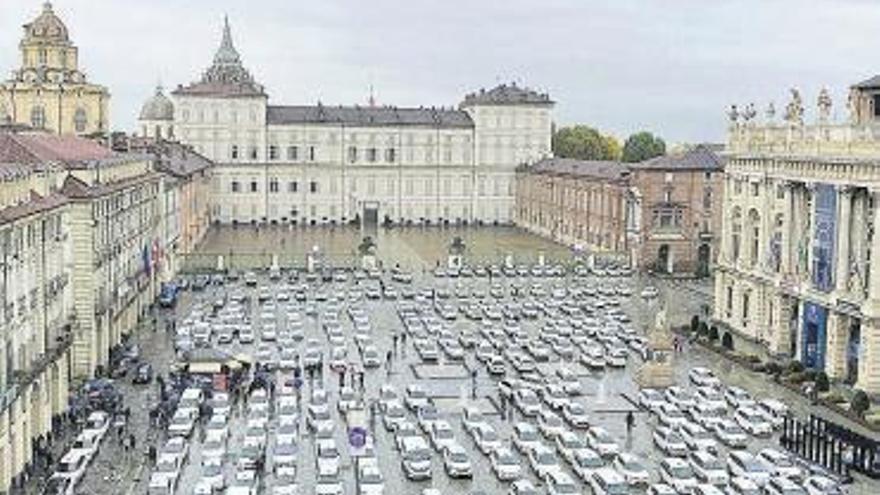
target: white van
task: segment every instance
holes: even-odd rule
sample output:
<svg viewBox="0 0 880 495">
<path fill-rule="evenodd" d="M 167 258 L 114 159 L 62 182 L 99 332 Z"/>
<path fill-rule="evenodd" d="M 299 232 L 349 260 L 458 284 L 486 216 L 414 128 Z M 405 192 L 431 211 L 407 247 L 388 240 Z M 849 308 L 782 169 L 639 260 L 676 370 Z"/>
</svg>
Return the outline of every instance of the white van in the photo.
<svg viewBox="0 0 880 495">
<path fill-rule="evenodd" d="M 147 493 L 149 495 L 174 495 L 176 487 L 176 479 L 164 475 L 160 473 L 153 473 L 150 478 Z"/>
<path fill-rule="evenodd" d="M 629 493 L 629 487 L 624 478 L 617 472 L 611 468 L 601 468 L 593 472 L 594 473 L 590 480 L 590 485 L 593 491 L 594 495 L 625 495 Z"/>
<path fill-rule="evenodd" d="M 202 390 L 198 388 L 187 388 L 182 394 L 178 404 L 178 409 L 191 408 L 198 410 L 199 406 L 204 402 L 204 394 Z"/>
<path fill-rule="evenodd" d="M 74 449 L 65 454 L 61 459 L 53 476 L 66 478 L 70 479 L 72 485 L 76 485 L 82 477 L 89 462 L 89 456 L 87 452 Z"/>
<path fill-rule="evenodd" d="M 99 430 L 95 430 L 85 429 L 77 436 L 70 450 L 75 450 L 83 452 L 86 456 L 87 460 L 86 463 L 91 462 L 97 452 L 101 439 L 101 434 Z"/>
</svg>

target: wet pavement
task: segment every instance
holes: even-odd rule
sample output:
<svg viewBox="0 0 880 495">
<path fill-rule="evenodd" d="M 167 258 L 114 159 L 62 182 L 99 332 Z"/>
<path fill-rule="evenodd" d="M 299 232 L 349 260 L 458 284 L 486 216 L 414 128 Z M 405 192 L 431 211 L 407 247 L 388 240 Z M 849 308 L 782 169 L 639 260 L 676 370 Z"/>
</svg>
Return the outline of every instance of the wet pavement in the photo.
<svg viewBox="0 0 880 495">
<path fill-rule="evenodd" d="M 444 494 L 467 493 L 480 489 L 488 494 L 507 494 L 511 483 L 497 480 L 487 459 L 462 426 L 461 411 L 466 406 L 477 406 L 507 446 L 515 421 L 537 422 L 508 406 L 503 412 L 497 377 L 491 377 L 472 349 L 465 350 L 463 361 L 449 359 L 441 349 L 439 363 L 423 363 L 410 338 L 395 350 L 393 337 L 406 331 L 397 309 L 412 304 L 433 316 L 429 300 L 369 299 L 363 296 L 375 281 L 355 281 L 349 273 L 346 282 L 311 283 L 307 302 L 279 301 L 273 306 L 279 329 L 289 327 L 288 310 L 301 314 L 304 337 L 292 346 L 301 357 L 310 339 L 316 339 L 325 358 L 332 347 L 323 326 L 328 306 L 339 312 L 349 360 L 361 367 L 352 321 L 346 315 L 347 308 L 361 307 L 369 317 L 372 340 L 384 364 L 365 371 L 365 399 L 376 399 L 381 385 L 390 383 L 402 397 L 408 384 L 421 384 L 452 428 L 456 442 L 464 447 L 473 466 L 473 479 L 452 479 L 445 473 L 441 454 L 432 452 L 432 476 L 428 481 L 414 482 L 405 478 L 393 435 L 383 427 L 381 414 L 370 431 L 387 493 L 417 495 L 430 486 Z M 384 285 L 402 290 L 446 287 L 452 295 L 445 302 L 459 308 L 479 299 L 492 306 L 491 285 L 499 284 L 505 296 L 497 302 L 535 300 L 552 306 L 552 289 L 630 287 L 633 296 L 621 297 L 620 309 L 632 320 L 628 325 L 643 333 L 665 301 L 671 324 L 684 324 L 711 300 L 711 282 L 656 280 L 645 278 L 551 277 L 441 278 L 416 270 L 412 284 L 393 283 L 389 272 L 383 275 Z M 664 456 L 650 440 L 658 419 L 634 404 L 639 390 L 632 378 L 642 362 L 637 352 L 629 352 L 625 368 L 591 371 L 578 362 L 576 358 L 568 361 L 551 352 L 549 360 L 538 364 L 539 373 L 548 378 L 563 366 L 573 371 L 584 393 L 571 398 L 585 407 L 592 424 L 606 428 L 622 451 L 637 454 L 648 470 L 652 482 L 660 481 L 657 467 Z M 149 426 L 148 411 L 157 400 L 156 385 L 133 385 L 127 378 L 118 382 L 132 411 L 129 429 L 137 436 L 138 448 L 127 453 L 110 434 L 75 492 L 79 494 L 144 494 L 152 469 L 143 453 L 149 441 L 160 448 L 167 434 Z M 257 299 L 260 289 L 245 287 L 242 281 L 183 293 L 175 309 L 157 311 L 157 326 L 148 321 L 135 335 L 143 359 L 153 364 L 156 372 L 166 376 L 174 362 L 174 336 L 166 330 L 166 322 L 174 318 L 179 324 L 195 309 L 204 308 L 221 296 L 240 293 L 250 296 L 247 312 L 254 316 L 263 311 Z M 693 366 L 707 366 L 729 386 L 741 386 L 758 399 L 773 397 L 784 401 L 798 414 L 808 414 L 812 407 L 801 397 L 767 380 L 764 376 L 738 369 L 719 355 L 686 345 L 673 360 L 678 383 L 690 389 L 687 374 Z M 379 239 L 380 251 L 388 261 L 393 254 L 431 268 L 435 258 L 444 257 L 450 239 L 439 233 L 424 237 L 402 231 Z M 353 457 L 349 453 L 345 422 L 334 406 L 338 396 L 338 375 L 324 367 L 323 380 L 303 386 L 303 406 L 312 389 L 321 388 L 329 393 L 336 445 L 341 453 L 340 481 L 346 494 L 357 494 Z M 298 448 L 296 479 L 301 494 L 315 493 L 316 461 L 314 434 L 308 433 L 303 422 Z M 236 407 L 229 424 L 230 437 L 224 468 L 228 484 L 235 478 L 236 453 L 240 452 L 247 418 L 245 406 Z M 191 450 L 175 494 L 191 494 L 203 471 L 199 432 L 191 438 Z M 526 249 L 517 256 L 522 259 L 534 256 L 535 246 L 544 246 L 544 242 L 509 229 L 498 229 L 493 237 L 510 239 L 499 243 L 499 265 L 507 250 Z M 206 250 L 228 243 L 242 243 L 240 252 L 250 252 L 254 234 L 239 230 L 209 239 Z M 257 336 L 255 344 L 217 343 L 215 336 L 210 345 L 233 353 L 257 354 L 264 329 L 252 321 Z M 452 335 L 471 330 L 478 334 L 484 323 L 470 320 L 459 311 L 456 319 L 442 324 Z M 303 282 L 272 282 L 261 272 L 258 287 L 268 287 L 273 299 Z M 542 314 L 539 318 L 518 320 L 528 337 L 537 337 L 551 317 Z M 878 482 L 859 479 L 848 489 L 853 494 L 880 493 Z M 778 445 L 778 433 L 769 438 L 749 437 L 748 451 Z M 512 286 L 526 287 L 538 283 L 546 294 L 542 296 L 512 296 Z M 301 246 L 327 239 L 327 231 L 311 238 L 284 236 L 287 248 L 294 242 Z M 494 235 L 469 228 L 468 245 L 479 247 Z M 523 456 L 512 449 L 521 464 L 523 477 L 542 486 Z M 276 481 L 270 467 L 260 484 L 262 493 L 271 494 Z M 658 286 L 661 297 L 647 300 L 638 296 L 645 285 Z M 274 446 L 275 413 L 268 426 L 268 446 Z M 635 428 L 628 434 L 625 419 L 628 412 L 635 414 Z M 276 360 L 281 353 L 277 341 L 266 342 Z M 338 243 L 357 242 L 358 237 L 342 228 L 345 238 Z M 388 350 L 394 354 L 390 374 L 386 370 L 384 360 Z M 493 256 L 493 248 L 474 248 L 484 259 Z M 478 369 L 475 400 L 469 372 Z M 291 372 L 275 371 L 278 382 L 291 378 Z M 506 362 L 506 378 L 518 376 L 513 367 Z M 455 296 L 459 288 L 468 288 L 469 298 Z M 582 493 L 592 493 L 586 483 L 576 482 Z M 557 247 L 546 251 L 563 257 L 564 249 Z M 327 301 L 314 301 L 319 292 L 329 297 Z M 280 245 L 280 236 L 265 245 Z M 415 414 L 407 411 L 407 418 L 415 423 Z"/>
</svg>

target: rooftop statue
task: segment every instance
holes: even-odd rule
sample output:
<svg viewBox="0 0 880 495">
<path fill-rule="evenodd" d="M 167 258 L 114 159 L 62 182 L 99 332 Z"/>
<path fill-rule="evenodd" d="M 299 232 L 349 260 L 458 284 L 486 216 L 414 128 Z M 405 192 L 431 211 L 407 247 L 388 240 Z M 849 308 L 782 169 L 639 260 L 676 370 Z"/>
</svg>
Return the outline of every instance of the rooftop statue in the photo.
<svg viewBox="0 0 880 495">
<path fill-rule="evenodd" d="M 832 101 L 830 94 L 827 88 L 822 88 L 819 94 L 818 98 L 817 103 L 819 114 L 819 118 L 820 122 L 824 123 L 828 122 L 831 115 Z"/>
<path fill-rule="evenodd" d="M 790 89 L 791 97 L 791 101 L 787 104 L 785 114 L 785 121 L 792 125 L 799 126 L 803 125 L 804 107 L 802 98 L 799 91 L 795 88 Z"/>
</svg>

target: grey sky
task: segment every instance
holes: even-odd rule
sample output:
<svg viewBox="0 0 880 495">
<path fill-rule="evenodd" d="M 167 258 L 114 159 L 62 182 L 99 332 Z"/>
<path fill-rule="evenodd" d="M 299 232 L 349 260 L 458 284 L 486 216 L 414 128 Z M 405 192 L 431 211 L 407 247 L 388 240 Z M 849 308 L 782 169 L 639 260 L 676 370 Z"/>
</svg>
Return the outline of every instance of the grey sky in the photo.
<svg viewBox="0 0 880 495">
<path fill-rule="evenodd" d="M 558 103 L 554 116 L 559 124 L 585 122 L 622 137 L 636 129 L 654 130 L 672 142 L 723 139 L 725 110 L 730 103 L 755 101 L 763 109 L 772 98 L 781 109 L 791 86 L 800 87 L 811 112 L 820 87 L 829 86 L 835 98 L 835 113 L 842 116 L 846 86 L 880 72 L 880 56 L 874 46 L 880 13 L 880 0 L 231 0 L 55 0 L 55 6 L 80 49 L 81 63 L 92 81 L 107 85 L 111 89 L 113 128 L 132 130 L 141 104 L 160 79 L 167 88 L 195 79 L 210 62 L 219 41 L 223 15 L 228 12 L 237 46 L 251 72 L 266 87 L 274 104 L 365 103 L 372 82 L 380 103 L 399 105 L 457 105 L 466 92 L 512 80 L 549 92 Z M 42 0 L 0 0 L 0 70 L 16 68 L 21 26 L 39 13 Z"/>
</svg>

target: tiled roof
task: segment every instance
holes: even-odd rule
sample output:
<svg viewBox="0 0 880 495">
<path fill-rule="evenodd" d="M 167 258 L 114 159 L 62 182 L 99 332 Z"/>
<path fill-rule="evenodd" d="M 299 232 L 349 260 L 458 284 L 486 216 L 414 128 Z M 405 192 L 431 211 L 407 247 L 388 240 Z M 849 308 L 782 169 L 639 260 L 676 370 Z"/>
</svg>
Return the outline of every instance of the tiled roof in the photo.
<svg viewBox="0 0 880 495">
<path fill-rule="evenodd" d="M 713 151 L 710 146 L 701 144 L 696 146 L 689 150 L 681 153 L 675 153 L 657 157 L 638 163 L 629 164 L 630 168 L 638 170 L 699 170 L 712 171 L 721 170 L 724 165 L 724 159 Z"/>
<path fill-rule="evenodd" d="M 62 136 L 41 132 L 2 132 L 0 136 L 0 161 L 30 164 L 37 164 L 49 162 L 58 162 L 66 164 L 74 169 L 77 163 L 93 161 L 100 161 L 116 157 L 115 153 L 92 140 L 71 136 Z"/>
<path fill-rule="evenodd" d="M 481 89 L 479 92 L 467 94 L 461 106 L 484 105 L 553 105 L 554 103 L 546 93 L 539 93 L 532 89 L 520 87 L 515 84 L 502 84 L 492 89 L 488 90 Z"/>
<path fill-rule="evenodd" d="M 107 195 L 137 184 L 154 180 L 158 178 L 158 174 L 154 173 L 149 173 L 126 178 L 111 182 L 107 182 L 90 185 L 78 178 L 72 175 L 68 175 L 65 179 L 60 191 L 65 196 L 71 199 L 87 199 Z"/>
<path fill-rule="evenodd" d="M 252 82 L 221 82 L 200 81 L 184 86 L 180 86 L 172 92 L 172 95 L 179 96 L 206 96 L 226 98 L 235 97 L 262 97 L 266 96 L 265 92 L 261 86 Z"/>
<path fill-rule="evenodd" d="M 67 203 L 68 198 L 61 194 L 55 193 L 46 196 L 42 196 L 31 190 L 31 197 L 29 201 L 16 205 L 10 206 L 0 210 L 0 225 L 12 222 L 23 218 L 59 207 Z"/>
<path fill-rule="evenodd" d="M 472 128 L 474 124 L 466 112 L 452 109 L 379 107 L 341 106 L 327 106 L 319 104 L 315 106 L 268 106 L 267 111 L 267 122 L 271 125 L 279 125 L 309 123 L 343 124 L 353 126 L 419 126 Z"/>
<path fill-rule="evenodd" d="M 540 161 L 527 168 L 528 171 L 534 173 L 561 174 L 582 177 L 589 177 L 613 181 L 624 180 L 629 172 L 625 164 L 614 161 L 599 161 L 583 160 L 564 158 L 548 158 Z"/>
<path fill-rule="evenodd" d="M 187 177 L 199 172 L 213 167 L 214 163 L 209 159 L 203 156 L 184 145 L 177 143 L 171 143 L 163 142 L 154 146 L 153 150 L 157 157 L 157 169 L 178 177 Z"/>
</svg>

